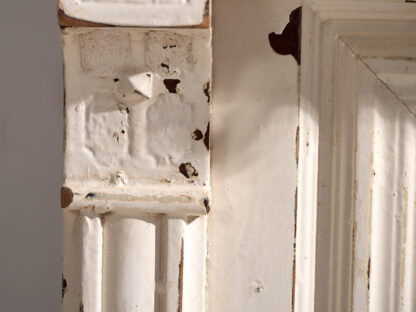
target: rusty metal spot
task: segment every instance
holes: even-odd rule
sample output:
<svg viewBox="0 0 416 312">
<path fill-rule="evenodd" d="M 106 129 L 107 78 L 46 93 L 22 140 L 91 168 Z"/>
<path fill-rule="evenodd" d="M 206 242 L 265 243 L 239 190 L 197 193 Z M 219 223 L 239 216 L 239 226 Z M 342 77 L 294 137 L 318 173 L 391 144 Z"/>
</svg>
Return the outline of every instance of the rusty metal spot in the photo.
<svg viewBox="0 0 416 312">
<path fill-rule="evenodd" d="M 164 79 L 163 82 L 164 83 L 166 88 L 168 89 L 169 93 L 178 93 L 177 85 L 181 82 L 179 79 Z"/>
<path fill-rule="evenodd" d="M 179 167 L 179 172 L 185 176 L 187 178 L 194 177 L 198 176 L 198 171 L 193 167 L 191 163 L 187 162 L 189 163 L 182 163 Z"/>
<path fill-rule="evenodd" d="M 290 54 L 295 58 L 298 64 L 302 63 L 300 57 L 301 29 L 301 6 L 291 12 L 289 22 L 286 26 L 281 34 L 277 34 L 273 32 L 269 34 L 269 41 L 271 46 L 275 52 L 282 55 L 286 55 Z"/>
<path fill-rule="evenodd" d="M 193 139 L 197 141 L 201 140 L 204 136 L 202 132 L 200 131 L 202 130 L 196 129 L 195 129 L 192 135 L 192 139 Z"/>
<path fill-rule="evenodd" d="M 61 187 L 61 207 L 64 208 L 68 207 L 72 202 L 73 200 L 73 193 L 71 189 L 67 187 Z"/>
<path fill-rule="evenodd" d="M 206 131 L 204 137 L 204 143 L 208 151 L 210 148 L 210 123 L 208 122 Z"/>
<path fill-rule="evenodd" d="M 64 297 L 66 290 L 67 286 L 67 282 L 65 278 L 64 278 L 62 274 L 62 298 Z"/>
<path fill-rule="evenodd" d="M 204 202 L 204 205 L 207 213 L 211 212 L 210 211 L 210 209 L 209 198 L 205 198 L 203 202 Z"/>
<path fill-rule="evenodd" d="M 205 94 L 207 98 L 207 102 L 210 103 L 211 96 L 210 93 L 211 89 L 210 91 L 210 82 L 206 82 L 203 87 L 204 94 Z"/>
<path fill-rule="evenodd" d="M 182 312 L 182 308 L 183 288 L 183 276 L 184 256 L 184 241 L 182 237 L 181 244 L 181 252 L 179 266 L 178 286 L 178 307 L 177 312 Z"/>
</svg>

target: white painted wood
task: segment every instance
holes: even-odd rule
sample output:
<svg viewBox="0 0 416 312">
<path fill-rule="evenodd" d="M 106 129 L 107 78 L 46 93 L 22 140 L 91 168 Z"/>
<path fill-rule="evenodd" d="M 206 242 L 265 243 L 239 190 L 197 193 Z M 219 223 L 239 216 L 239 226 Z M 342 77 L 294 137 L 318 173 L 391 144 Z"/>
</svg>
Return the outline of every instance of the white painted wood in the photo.
<svg viewBox="0 0 416 312">
<path fill-rule="evenodd" d="M 165 289 L 166 297 L 165 306 L 163 310 L 167 312 L 176 312 L 182 310 L 183 302 L 183 295 L 182 291 L 183 287 L 183 274 L 185 246 L 185 221 L 180 218 L 172 218 L 168 217 L 165 221 L 166 233 L 166 244 L 165 248 L 166 256 L 166 272 Z M 176 266 L 169 262 L 170 259 L 177 259 Z"/>
<path fill-rule="evenodd" d="M 81 285 L 83 285 L 82 290 L 80 307 L 85 311 L 99 312 L 102 311 L 102 284 L 103 261 L 103 230 L 100 217 L 99 216 L 88 213 L 81 212 L 81 220 L 82 228 L 81 232 L 82 236 L 82 258 L 81 267 L 82 271 L 81 276 Z"/>
<path fill-rule="evenodd" d="M 208 4 L 207 0 L 59 0 L 59 7 L 67 15 L 74 18 L 100 23 L 124 26 L 145 26 L 149 27 L 168 26 L 189 26 L 201 24 L 204 20 Z"/>
<path fill-rule="evenodd" d="M 416 203 L 407 199 L 415 197 L 415 153 L 416 121 L 414 99 L 415 72 L 413 59 L 416 54 L 416 8 L 410 4 L 360 4 L 307 2 L 303 9 L 299 169 L 299 209 L 296 264 L 296 311 L 413 311 L 415 307 L 410 295 L 414 289 L 414 212 Z"/>
<path fill-rule="evenodd" d="M 115 213 L 104 217 L 103 284 L 103 311 L 154 311 L 158 301 L 156 290 L 157 277 L 156 276 L 158 269 L 157 249 L 160 238 L 157 240 L 157 233 L 160 227 L 160 218 L 133 215 L 119 214 Z"/>
<path fill-rule="evenodd" d="M 205 311 L 206 215 L 209 211 L 210 183 L 209 127 L 210 117 L 211 41 L 210 29 L 80 28 L 63 29 L 63 44 L 65 71 L 65 125 L 63 201 L 64 215 L 64 246 L 63 277 L 66 281 L 63 311 L 106 312 L 167 311 Z"/>
</svg>

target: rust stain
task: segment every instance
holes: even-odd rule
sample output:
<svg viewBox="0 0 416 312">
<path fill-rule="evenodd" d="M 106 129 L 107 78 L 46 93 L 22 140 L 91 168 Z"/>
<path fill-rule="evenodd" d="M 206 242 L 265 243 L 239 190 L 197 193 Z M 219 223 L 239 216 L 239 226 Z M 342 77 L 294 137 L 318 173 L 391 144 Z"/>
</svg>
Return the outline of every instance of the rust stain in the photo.
<svg viewBox="0 0 416 312">
<path fill-rule="evenodd" d="M 206 131 L 204 137 L 204 143 L 208 151 L 210 148 L 210 123 L 208 122 Z"/>
<path fill-rule="evenodd" d="M 67 286 L 67 282 L 63 275 L 62 276 L 62 297 L 63 299 L 66 292 Z"/>
<path fill-rule="evenodd" d="M 182 308 L 183 288 L 183 276 L 184 256 L 184 241 L 182 237 L 181 244 L 181 252 L 179 266 L 178 286 L 178 305 L 177 312 L 182 312 Z"/>
<path fill-rule="evenodd" d="M 72 202 L 73 200 L 74 195 L 71 189 L 67 187 L 61 187 L 61 207 L 64 208 L 68 207 Z"/>
<path fill-rule="evenodd" d="M 269 42 L 271 46 L 275 52 L 281 55 L 292 55 L 300 66 L 301 61 L 300 57 L 300 53 L 301 45 L 300 47 L 301 39 L 301 6 L 291 12 L 289 22 L 286 26 L 281 34 L 277 34 L 273 32 L 269 34 Z"/>
<path fill-rule="evenodd" d="M 179 167 L 179 172 L 185 176 L 187 178 L 194 177 L 198 176 L 198 171 L 193 167 L 191 163 L 187 162 L 189 163 L 182 163 Z"/>
<path fill-rule="evenodd" d="M 82 301 L 81 300 L 79 308 L 79 312 L 84 312 L 84 306 Z"/>
</svg>

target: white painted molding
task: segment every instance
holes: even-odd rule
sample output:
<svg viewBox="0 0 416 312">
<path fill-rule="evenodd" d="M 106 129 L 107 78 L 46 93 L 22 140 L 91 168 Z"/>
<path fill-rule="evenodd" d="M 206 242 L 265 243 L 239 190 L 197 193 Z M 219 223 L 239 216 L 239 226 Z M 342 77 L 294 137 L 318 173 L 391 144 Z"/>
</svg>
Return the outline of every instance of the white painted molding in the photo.
<svg viewBox="0 0 416 312">
<path fill-rule="evenodd" d="M 59 8 L 68 16 L 74 18 L 92 22 L 124 26 L 162 27 L 181 26 L 193 26 L 202 24 L 207 12 L 209 4 L 207 0 L 59 0 Z"/>
<path fill-rule="evenodd" d="M 302 54 L 300 108 L 300 129 L 298 203 L 296 258 L 295 308 L 296 312 L 317 311 L 321 312 L 356 311 L 415 311 L 416 273 L 416 221 L 415 217 L 416 203 L 416 107 L 415 103 L 416 55 L 416 7 L 412 4 L 364 3 L 329 3 L 306 1 L 302 7 Z"/>
<path fill-rule="evenodd" d="M 63 311 L 103 312 L 170 311 L 184 311 L 203 312 L 205 308 L 206 215 L 209 211 L 210 179 L 209 126 L 210 119 L 211 29 L 170 29 L 67 27 L 62 32 L 65 72 L 65 111 L 64 176 L 62 196 L 64 227 L 63 266 Z"/>
</svg>

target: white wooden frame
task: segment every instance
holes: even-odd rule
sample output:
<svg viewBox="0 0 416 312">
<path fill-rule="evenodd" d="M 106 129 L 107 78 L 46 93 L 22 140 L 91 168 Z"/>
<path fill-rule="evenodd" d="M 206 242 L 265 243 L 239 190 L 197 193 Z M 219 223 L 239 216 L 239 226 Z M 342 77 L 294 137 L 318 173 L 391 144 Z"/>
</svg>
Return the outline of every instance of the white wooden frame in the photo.
<svg viewBox="0 0 416 312">
<path fill-rule="evenodd" d="M 414 295 L 416 291 L 415 204 L 416 189 L 415 160 L 415 88 L 404 88 L 403 81 L 416 78 L 413 64 L 416 56 L 416 8 L 415 4 L 363 3 L 336 3 L 307 1 L 303 4 L 300 103 L 300 127 L 298 205 L 296 262 L 295 310 L 299 312 L 320 311 L 415 311 L 416 305 Z M 377 89 L 388 94 L 398 103 L 387 119 L 402 116 L 399 124 L 407 126 L 398 144 L 394 132 L 379 120 L 372 124 L 370 116 L 377 116 L 377 107 L 369 105 L 367 112 L 361 105 L 366 94 L 365 87 L 358 82 L 363 74 L 373 77 Z M 393 181 L 389 189 L 397 200 L 386 195 L 384 181 Z M 396 62 L 408 62 L 410 70 L 406 74 Z M 371 162 L 364 163 L 357 155 L 372 154 Z M 386 150 L 386 145 L 389 140 L 396 142 L 396 148 Z M 389 67 L 394 67 L 397 73 L 389 76 Z M 390 160 L 402 166 L 389 166 Z M 368 121 L 368 131 L 362 130 Z M 399 238 L 402 232 L 405 239 Z M 404 274 L 404 262 L 407 268 Z"/>
</svg>

